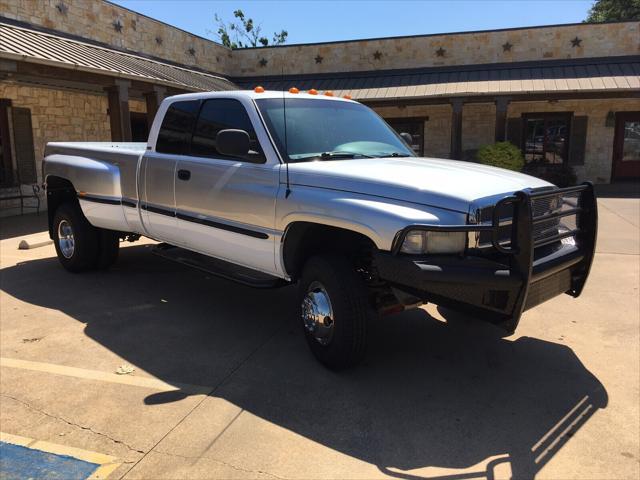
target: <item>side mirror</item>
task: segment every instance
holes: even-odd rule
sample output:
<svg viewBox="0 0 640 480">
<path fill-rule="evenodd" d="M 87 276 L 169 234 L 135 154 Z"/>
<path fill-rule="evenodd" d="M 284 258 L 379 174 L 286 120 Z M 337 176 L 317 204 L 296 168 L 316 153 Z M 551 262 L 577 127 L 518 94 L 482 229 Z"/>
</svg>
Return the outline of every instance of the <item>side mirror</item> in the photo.
<svg viewBox="0 0 640 480">
<path fill-rule="evenodd" d="M 244 156 L 248 154 L 250 149 L 250 139 L 248 134 L 246 131 L 237 129 L 226 129 L 218 132 L 216 136 L 216 150 L 221 154 L 227 156 Z"/>
<path fill-rule="evenodd" d="M 400 135 L 406 143 L 410 146 L 413 144 L 413 139 L 412 135 L 406 132 L 401 132 Z"/>
</svg>

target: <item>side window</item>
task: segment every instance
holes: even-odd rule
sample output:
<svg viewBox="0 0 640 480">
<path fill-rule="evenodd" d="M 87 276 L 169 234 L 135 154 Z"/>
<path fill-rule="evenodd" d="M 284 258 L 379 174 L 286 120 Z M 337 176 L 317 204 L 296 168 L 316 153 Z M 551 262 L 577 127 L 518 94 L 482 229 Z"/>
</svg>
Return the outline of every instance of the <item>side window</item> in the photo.
<svg viewBox="0 0 640 480">
<path fill-rule="evenodd" d="M 190 153 L 189 143 L 199 105 L 199 101 L 183 101 L 171 104 L 166 113 L 161 126 L 156 144 L 156 151 L 160 153 L 169 153 L 186 155 Z"/>
<path fill-rule="evenodd" d="M 224 129 L 240 129 L 248 132 L 250 139 L 250 151 L 245 160 L 253 162 L 262 162 L 264 157 L 249 117 L 244 107 L 239 101 L 232 99 L 212 99 L 205 101 L 201 109 L 192 140 L 191 154 L 195 156 L 225 158 L 217 152 L 215 142 L 217 133 Z"/>
</svg>

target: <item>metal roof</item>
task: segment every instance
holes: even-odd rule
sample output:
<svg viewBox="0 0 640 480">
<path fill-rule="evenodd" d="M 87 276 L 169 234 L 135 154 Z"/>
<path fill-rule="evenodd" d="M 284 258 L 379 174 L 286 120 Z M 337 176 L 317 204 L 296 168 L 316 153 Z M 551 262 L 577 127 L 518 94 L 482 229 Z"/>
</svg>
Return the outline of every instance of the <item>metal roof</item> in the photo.
<svg viewBox="0 0 640 480">
<path fill-rule="evenodd" d="M 448 67 L 435 67 L 431 68 L 324 74 L 317 74 L 240 78 L 233 79 L 241 86 L 251 88 L 256 85 L 261 85 L 267 89 L 284 90 L 294 86 L 302 90 L 313 88 L 320 90 L 332 90 L 335 95 L 349 95 L 355 100 L 384 100 L 432 97 L 448 97 L 512 95 L 550 93 L 640 91 L 640 56 L 582 59 L 574 59 Z"/>
<path fill-rule="evenodd" d="M 10 59 L 71 69 L 170 86 L 191 91 L 231 90 L 239 88 L 226 78 L 132 54 L 36 30 L 29 29 L 0 22 L 0 58 Z"/>
</svg>

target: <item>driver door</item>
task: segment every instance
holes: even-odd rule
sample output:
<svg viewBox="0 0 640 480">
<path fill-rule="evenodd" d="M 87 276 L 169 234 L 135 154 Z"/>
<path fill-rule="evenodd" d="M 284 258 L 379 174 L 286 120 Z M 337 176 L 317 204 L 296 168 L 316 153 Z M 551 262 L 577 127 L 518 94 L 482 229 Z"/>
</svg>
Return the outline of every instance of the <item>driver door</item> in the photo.
<svg viewBox="0 0 640 480">
<path fill-rule="evenodd" d="M 180 157 L 177 162 L 175 185 L 176 215 L 179 232 L 189 248 L 198 252 L 269 273 L 277 273 L 274 257 L 274 225 L 276 197 L 279 185 L 279 165 L 267 163 L 250 118 L 244 106 L 239 100 L 227 98 L 213 98 L 203 101 L 192 136 L 190 155 Z M 240 129 L 248 132 L 251 140 L 251 152 L 243 157 L 228 157 L 217 152 L 215 140 L 218 132 L 224 129 Z"/>
</svg>

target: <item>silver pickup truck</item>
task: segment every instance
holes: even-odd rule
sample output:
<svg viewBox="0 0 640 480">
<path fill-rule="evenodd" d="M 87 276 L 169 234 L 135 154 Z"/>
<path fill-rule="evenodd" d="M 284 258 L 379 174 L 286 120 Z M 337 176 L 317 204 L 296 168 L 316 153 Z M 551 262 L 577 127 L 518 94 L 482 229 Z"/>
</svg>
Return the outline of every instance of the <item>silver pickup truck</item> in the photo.
<svg viewBox="0 0 640 480">
<path fill-rule="evenodd" d="M 369 108 L 352 100 L 315 93 L 267 92 L 259 88 L 253 91 L 186 94 L 167 98 L 159 108 L 147 143 L 48 143 L 44 163 L 50 232 L 61 264 L 72 273 L 109 267 L 117 259 L 119 242 L 144 236 L 161 242 L 154 250 L 159 255 L 257 288 L 298 284 L 300 321 L 313 354 L 326 366 L 337 369 L 356 364 L 364 355 L 368 324 L 374 315 L 396 312 L 429 302 L 470 312 L 513 333 L 523 312 L 563 292 L 577 298 L 585 284 L 594 254 L 597 225 L 597 208 L 592 184 L 560 189 L 538 178 L 468 162 L 416 157 L 406 141 Z"/>
</svg>

